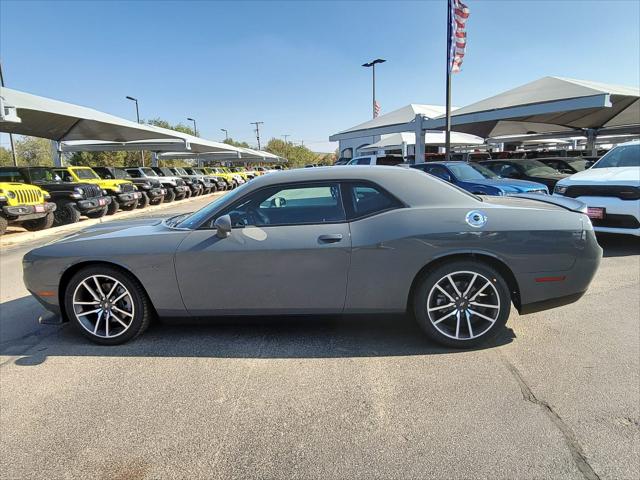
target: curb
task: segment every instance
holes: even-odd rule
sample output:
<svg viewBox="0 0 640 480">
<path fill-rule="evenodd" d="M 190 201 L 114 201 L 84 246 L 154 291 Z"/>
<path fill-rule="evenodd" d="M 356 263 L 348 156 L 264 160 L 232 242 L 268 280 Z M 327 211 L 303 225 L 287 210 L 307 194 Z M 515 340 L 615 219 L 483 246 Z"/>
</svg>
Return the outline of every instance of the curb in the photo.
<svg viewBox="0 0 640 480">
<path fill-rule="evenodd" d="M 14 246 L 18 244 L 52 236 L 62 233 L 75 231 L 98 224 L 140 216 L 160 211 L 178 205 L 182 205 L 208 197 L 213 198 L 226 194 L 228 192 L 224 191 L 190 198 L 148 207 L 127 212 L 119 211 L 116 215 L 107 216 L 97 219 L 84 219 L 76 223 L 51 228 L 44 230 L 33 232 L 27 231 L 0 237 L 0 248 Z"/>
</svg>

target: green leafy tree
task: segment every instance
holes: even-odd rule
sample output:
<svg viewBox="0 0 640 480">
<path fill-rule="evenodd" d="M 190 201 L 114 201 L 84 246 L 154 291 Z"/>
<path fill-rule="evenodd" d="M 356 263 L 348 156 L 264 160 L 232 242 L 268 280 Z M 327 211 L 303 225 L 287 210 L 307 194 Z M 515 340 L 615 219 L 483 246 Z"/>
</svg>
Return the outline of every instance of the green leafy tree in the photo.
<svg viewBox="0 0 640 480">
<path fill-rule="evenodd" d="M 52 166 L 53 164 L 51 152 L 51 141 L 46 139 L 35 137 L 20 137 L 15 142 L 17 159 L 19 165 L 40 166 Z"/>
<path fill-rule="evenodd" d="M 228 138 L 223 141 L 223 143 L 224 143 L 232 146 L 244 148 L 251 148 L 250 145 L 246 142 L 242 142 L 233 140 L 233 138 Z"/>
<path fill-rule="evenodd" d="M 320 154 L 313 152 L 303 145 L 294 145 L 290 142 L 285 142 L 280 139 L 272 138 L 267 144 L 265 149 L 266 151 L 288 159 L 289 161 L 289 166 L 293 168 L 302 167 L 307 164 L 327 162 L 325 161 L 326 154 Z"/>
<path fill-rule="evenodd" d="M 0 147 L 0 166 L 13 166 L 13 159 L 12 154 L 10 150 L 3 147 Z"/>
</svg>

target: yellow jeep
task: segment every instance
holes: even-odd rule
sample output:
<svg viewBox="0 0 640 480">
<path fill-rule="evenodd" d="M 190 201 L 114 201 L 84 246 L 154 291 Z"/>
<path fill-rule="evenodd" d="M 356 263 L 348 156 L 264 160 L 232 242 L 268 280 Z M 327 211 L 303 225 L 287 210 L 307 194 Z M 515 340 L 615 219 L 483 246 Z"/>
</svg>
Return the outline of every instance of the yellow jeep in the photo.
<svg viewBox="0 0 640 480">
<path fill-rule="evenodd" d="M 112 215 L 120 209 L 126 211 L 135 210 L 142 195 L 132 181 L 117 179 L 102 179 L 91 167 L 73 166 L 67 167 L 59 167 L 54 169 L 57 174 L 66 182 L 92 183 L 105 190 L 112 200 L 108 207 L 107 215 Z"/>
<path fill-rule="evenodd" d="M 37 186 L 20 183 L 8 182 L 0 182 L 0 235 L 5 233 L 8 224 L 17 224 L 30 231 L 35 231 L 45 229 L 52 226 L 54 219 L 55 203 L 49 202 L 50 196 L 49 194 Z"/>
<path fill-rule="evenodd" d="M 203 170 L 206 174 L 218 176 L 224 179 L 227 184 L 228 189 L 237 188 L 238 184 L 233 173 L 225 171 L 222 167 L 203 167 Z"/>
</svg>

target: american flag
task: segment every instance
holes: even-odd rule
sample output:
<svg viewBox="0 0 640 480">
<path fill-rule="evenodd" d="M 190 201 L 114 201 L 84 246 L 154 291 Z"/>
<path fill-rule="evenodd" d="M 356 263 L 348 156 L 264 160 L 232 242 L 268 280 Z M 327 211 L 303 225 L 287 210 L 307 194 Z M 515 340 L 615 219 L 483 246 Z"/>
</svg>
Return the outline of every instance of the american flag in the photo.
<svg viewBox="0 0 640 480">
<path fill-rule="evenodd" d="M 378 117 L 380 113 L 380 105 L 376 102 L 378 101 L 374 101 L 373 107 L 374 111 L 374 118 Z"/>
<path fill-rule="evenodd" d="M 466 47 L 466 25 L 470 12 L 467 6 L 459 0 L 449 0 L 449 4 L 451 20 L 450 56 L 450 68 L 452 73 L 457 73 L 461 71 L 461 67 L 465 53 Z"/>
</svg>

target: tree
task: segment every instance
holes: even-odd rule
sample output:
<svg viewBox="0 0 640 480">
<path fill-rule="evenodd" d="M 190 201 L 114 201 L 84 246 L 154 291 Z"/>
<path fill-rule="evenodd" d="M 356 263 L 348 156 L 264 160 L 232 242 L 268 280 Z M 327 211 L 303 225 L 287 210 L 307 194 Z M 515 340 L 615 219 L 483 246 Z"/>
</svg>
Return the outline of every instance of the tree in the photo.
<svg viewBox="0 0 640 480">
<path fill-rule="evenodd" d="M 12 154 L 10 150 L 3 147 L 0 147 L 0 166 L 13 166 L 13 159 Z"/>
<path fill-rule="evenodd" d="M 285 142 L 281 139 L 271 138 L 267 144 L 265 149 L 266 151 L 288 159 L 290 167 L 302 167 L 308 164 L 324 162 L 325 154 L 320 154 L 313 152 L 304 146 L 302 145 L 294 145 L 290 142 Z"/>
<path fill-rule="evenodd" d="M 233 138 L 228 138 L 223 141 L 223 143 L 224 143 L 232 146 L 244 148 L 251 148 L 249 144 L 246 142 L 241 142 L 233 140 Z"/>
<path fill-rule="evenodd" d="M 15 141 L 18 164 L 30 166 L 51 166 L 53 165 L 50 140 L 36 137 L 21 137 Z"/>
</svg>

